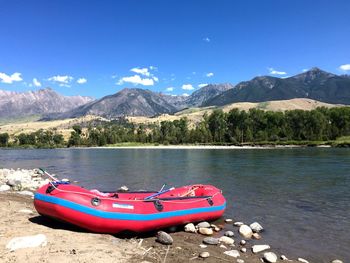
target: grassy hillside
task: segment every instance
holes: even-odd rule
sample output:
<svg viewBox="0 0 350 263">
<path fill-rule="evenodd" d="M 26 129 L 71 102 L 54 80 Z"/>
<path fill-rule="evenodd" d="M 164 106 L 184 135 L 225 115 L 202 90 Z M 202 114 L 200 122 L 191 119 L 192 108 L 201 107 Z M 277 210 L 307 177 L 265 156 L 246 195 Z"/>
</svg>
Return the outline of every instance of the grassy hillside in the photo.
<svg viewBox="0 0 350 263">
<path fill-rule="evenodd" d="M 282 111 L 298 109 L 305 110 L 312 110 L 318 107 L 327 107 L 327 108 L 343 106 L 344 105 L 339 105 L 329 104 L 309 99 L 301 98 L 296 99 L 277 101 L 272 101 L 256 103 L 244 102 L 235 103 L 223 106 L 224 107 L 215 107 L 191 108 L 180 111 L 173 115 L 164 114 L 156 117 L 126 117 L 130 122 L 147 124 L 154 123 L 159 123 L 163 121 L 174 121 L 186 116 L 191 126 L 192 125 L 200 122 L 205 113 L 210 114 L 216 109 L 221 109 L 225 112 L 229 112 L 230 110 L 235 108 L 246 111 L 253 108 L 269 111 Z M 0 133 L 8 133 L 11 135 L 17 135 L 21 133 L 27 133 L 34 132 L 40 129 L 55 129 L 63 134 L 64 138 L 68 139 L 72 130 L 72 125 L 80 125 L 95 120 L 101 120 L 108 121 L 107 119 L 91 115 L 70 119 L 47 121 L 38 121 L 38 116 L 34 116 L 27 118 L 12 119 L 0 121 Z"/>
</svg>

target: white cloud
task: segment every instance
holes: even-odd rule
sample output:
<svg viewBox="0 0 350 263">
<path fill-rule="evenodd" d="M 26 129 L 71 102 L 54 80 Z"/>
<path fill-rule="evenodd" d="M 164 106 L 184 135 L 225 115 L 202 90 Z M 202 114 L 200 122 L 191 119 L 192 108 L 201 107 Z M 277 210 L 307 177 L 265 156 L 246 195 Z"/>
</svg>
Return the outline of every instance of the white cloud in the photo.
<svg viewBox="0 0 350 263">
<path fill-rule="evenodd" d="M 165 89 L 167 90 L 165 91 L 171 92 L 175 89 L 173 87 L 169 87 Z"/>
<path fill-rule="evenodd" d="M 158 77 L 152 76 L 154 77 L 152 77 L 154 81 L 158 82 L 159 81 Z"/>
<path fill-rule="evenodd" d="M 195 88 L 190 84 L 184 84 L 183 86 L 182 84 L 182 89 L 185 90 L 192 90 Z"/>
<path fill-rule="evenodd" d="M 339 65 L 339 69 L 343 71 L 350 71 L 350 64 L 344 64 L 340 66 Z"/>
<path fill-rule="evenodd" d="M 41 87 L 42 86 L 41 83 L 36 79 L 38 78 L 33 78 L 33 85 L 36 87 Z"/>
<path fill-rule="evenodd" d="M 152 65 L 148 68 L 151 70 L 157 71 L 159 69 L 155 66 L 152 66 Z"/>
<path fill-rule="evenodd" d="M 189 93 L 183 93 L 182 96 L 186 96 L 186 97 L 191 95 L 187 94 Z"/>
<path fill-rule="evenodd" d="M 268 68 L 270 73 L 270 74 L 275 75 L 285 75 L 288 73 L 283 71 L 278 71 L 272 68 Z"/>
<path fill-rule="evenodd" d="M 121 85 L 126 82 L 127 83 L 131 83 L 135 85 L 139 85 L 138 84 L 146 86 L 153 86 L 154 84 L 154 80 L 150 78 L 146 78 L 142 79 L 139 75 L 133 75 L 135 76 L 124 77 L 120 79 L 117 83 L 117 85 Z"/>
<path fill-rule="evenodd" d="M 78 84 L 83 84 L 87 82 L 87 79 L 85 78 L 79 78 L 77 81 Z"/>
<path fill-rule="evenodd" d="M 198 87 L 201 88 L 207 86 L 209 84 L 204 83 L 203 84 L 199 84 Z"/>
<path fill-rule="evenodd" d="M 142 75 L 147 76 L 147 77 L 151 75 L 148 69 L 149 68 L 141 68 L 135 67 L 137 68 L 133 68 L 129 71 Z"/>
<path fill-rule="evenodd" d="M 212 40 L 208 37 L 204 37 L 206 38 L 203 38 L 203 42 L 204 41 L 208 43 Z"/>
<path fill-rule="evenodd" d="M 2 83 L 12 84 L 13 82 L 17 82 L 22 81 L 21 73 L 16 72 L 11 75 L 6 75 L 8 74 L 2 73 L 0 71 L 0 78 Z"/>
<path fill-rule="evenodd" d="M 210 72 L 205 75 L 208 77 L 213 77 L 214 75 L 214 73 Z"/>
<path fill-rule="evenodd" d="M 50 81 L 56 82 L 60 84 L 60 86 L 70 86 L 68 85 L 73 79 L 73 77 L 66 75 L 62 76 L 60 75 L 56 75 L 58 76 L 54 76 L 47 79 Z"/>
<path fill-rule="evenodd" d="M 71 85 L 63 83 L 59 84 L 60 87 L 69 87 L 67 88 L 71 87 Z"/>
<path fill-rule="evenodd" d="M 306 72 L 310 69 L 303 69 L 302 72 Z"/>
</svg>

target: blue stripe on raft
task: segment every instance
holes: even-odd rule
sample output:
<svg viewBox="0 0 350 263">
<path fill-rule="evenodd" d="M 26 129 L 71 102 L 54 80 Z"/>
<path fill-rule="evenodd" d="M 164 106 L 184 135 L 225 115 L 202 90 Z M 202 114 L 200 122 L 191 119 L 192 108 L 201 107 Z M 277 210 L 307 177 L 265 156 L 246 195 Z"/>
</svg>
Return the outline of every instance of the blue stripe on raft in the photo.
<svg viewBox="0 0 350 263">
<path fill-rule="evenodd" d="M 34 198 L 38 200 L 59 205 L 68 208 L 87 214 L 98 217 L 103 218 L 109 219 L 130 220 L 143 221 L 161 219 L 173 217 L 180 216 L 195 214 L 199 213 L 219 211 L 224 210 L 226 206 L 226 202 L 220 206 L 213 206 L 200 208 L 196 208 L 166 212 L 161 212 L 153 214 L 140 214 L 128 213 L 112 212 L 104 211 L 96 209 L 82 205 L 63 199 L 38 193 L 35 193 Z"/>
</svg>

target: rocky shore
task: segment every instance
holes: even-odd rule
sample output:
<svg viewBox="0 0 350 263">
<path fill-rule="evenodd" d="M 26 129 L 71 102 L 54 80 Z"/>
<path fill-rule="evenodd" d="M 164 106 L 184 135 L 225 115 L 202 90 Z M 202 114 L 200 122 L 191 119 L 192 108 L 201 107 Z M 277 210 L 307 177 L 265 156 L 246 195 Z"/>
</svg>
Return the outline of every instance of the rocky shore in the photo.
<svg viewBox="0 0 350 263">
<path fill-rule="evenodd" d="M 264 239 L 264 226 L 259 222 L 253 222 L 248 224 L 228 218 L 212 222 L 191 223 L 158 232 L 126 237 L 88 233 L 87 231 L 43 217 L 37 214 L 33 206 L 33 192 L 39 187 L 48 182 L 48 178 L 43 178 L 37 169 L 30 170 L 18 169 L 0 169 L 0 203 L 1 207 L 0 214 L 0 262 L 53 262 L 58 260 L 62 262 L 103 262 L 107 261 L 118 262 L 196 262 L 200 261 L 211 262 L 235 262 L 239 263 L 278 262 L 302 262 L 306 263 L 311 261 L 301 258 L 292 258 L 287 255 L 278 254 Z M 332 263 L 342 263 L 342 260 L 333 260 Z"/>
</svg>

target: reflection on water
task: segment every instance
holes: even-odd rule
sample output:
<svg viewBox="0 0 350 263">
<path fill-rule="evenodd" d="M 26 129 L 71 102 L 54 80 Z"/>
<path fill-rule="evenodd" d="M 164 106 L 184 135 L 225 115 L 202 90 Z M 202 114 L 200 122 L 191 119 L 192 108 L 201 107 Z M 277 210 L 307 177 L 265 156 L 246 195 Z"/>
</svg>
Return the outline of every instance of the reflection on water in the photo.
<svg viewBox="0 0 350 263">
<path fill-rule="evenodd" d="M 66 149 L 44 150 L 0 150 L 0 166 L 18 168 L 44 167 L 62 178 L 66 177 L 79 181 L 81 185 L 106 190 L 114 190 L 124 184 L 134 189 L 159 189 L 163 183 L 173 186 L 196 183 L 212 184 L 222 189 L 228 202 L 227 215 L 246 222 L 259 221 L 267 230 L 264 234 L 264 240 L 285 254 L 303 257 L 319 262 L 328 262 L 333 258 L 342 258 L 345 262 L 350 261 L 350 253 L 347 248 L 350 243 L 350 237 L 348 233 L 350 229 L 350 149 L 310 148 L 308 149 L 274 149 L 232 150 L 136 149 Z"/>
</svg>

